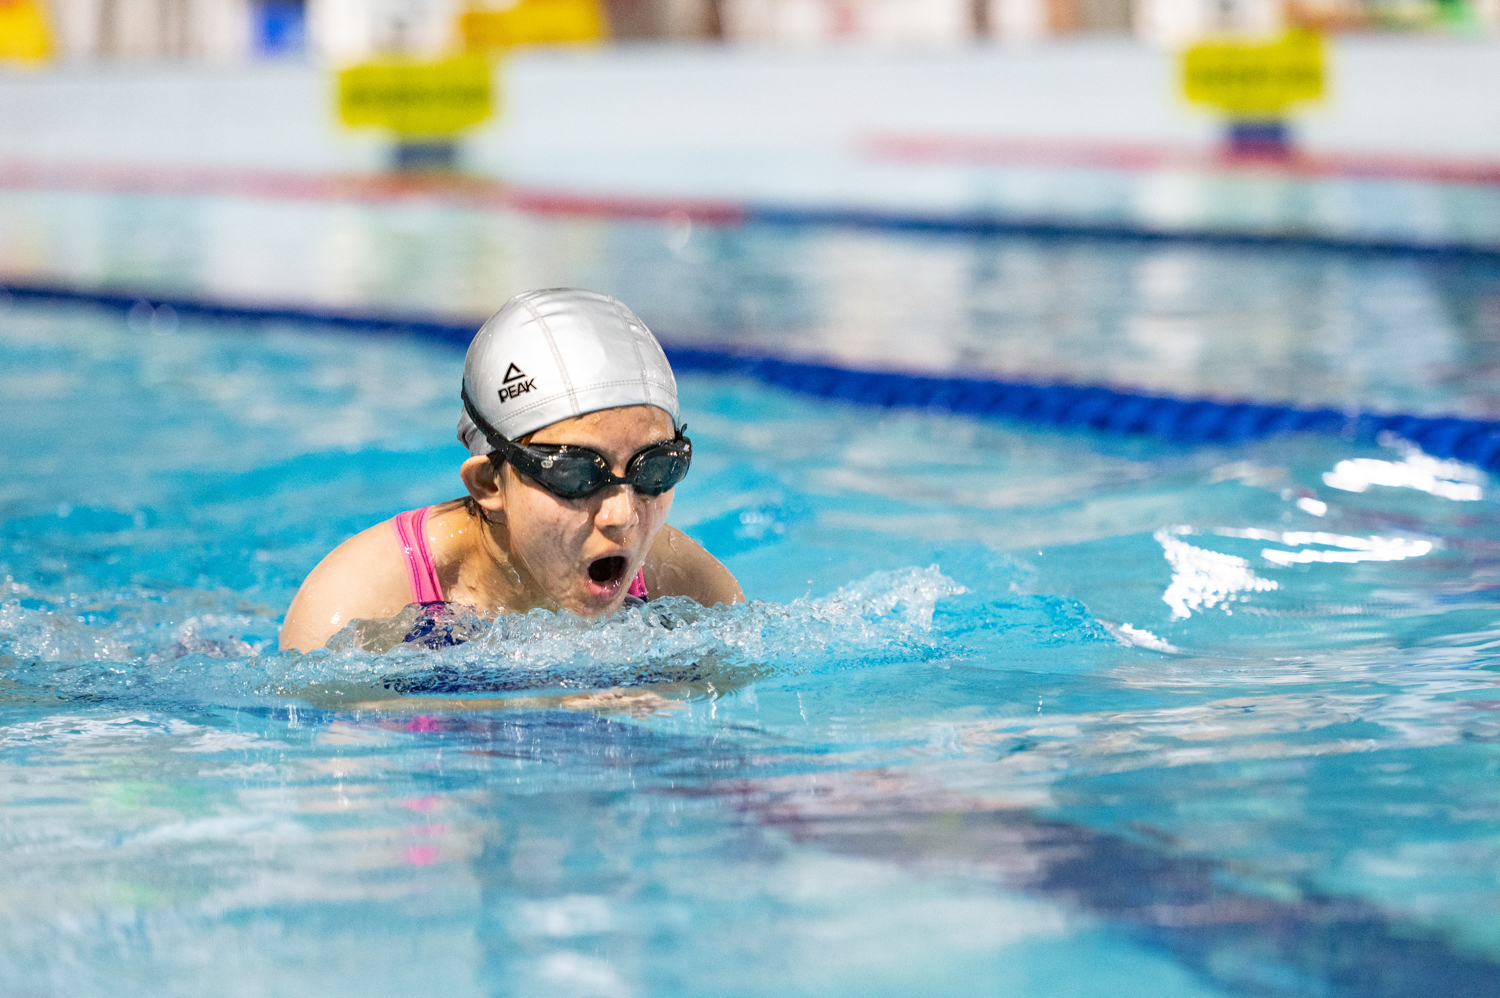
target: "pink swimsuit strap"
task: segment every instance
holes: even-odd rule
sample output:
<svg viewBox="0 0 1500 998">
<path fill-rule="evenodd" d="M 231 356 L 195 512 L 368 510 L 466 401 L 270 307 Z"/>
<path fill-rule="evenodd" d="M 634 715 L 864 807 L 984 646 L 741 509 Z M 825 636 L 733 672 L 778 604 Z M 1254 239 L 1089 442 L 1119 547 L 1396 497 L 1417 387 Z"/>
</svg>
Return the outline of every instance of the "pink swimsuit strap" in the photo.
<svg viewBox="0 0 1500 998">
<path fill-rule="evenodd" d="M 401 544 L 407 568 L 413 602 L 425 604 L 444 600 L 436 568 L 430 550 L 425 529 L 425 523 L 430 506 L 398 514 L 392 521 L 398 540 Z"/>
<path fill-rule="evenodd" d="M 435 564 L 430 551 L 425 530 L 425 523 L 430 506 L 398 514 L 392 521 L 407 567 L 413 602 L 425 604 L 444 600 Z M 628 590 L 629 595 L 645 600 L 649 598 L 642 568 L 632 581 Z"/>
</svg>

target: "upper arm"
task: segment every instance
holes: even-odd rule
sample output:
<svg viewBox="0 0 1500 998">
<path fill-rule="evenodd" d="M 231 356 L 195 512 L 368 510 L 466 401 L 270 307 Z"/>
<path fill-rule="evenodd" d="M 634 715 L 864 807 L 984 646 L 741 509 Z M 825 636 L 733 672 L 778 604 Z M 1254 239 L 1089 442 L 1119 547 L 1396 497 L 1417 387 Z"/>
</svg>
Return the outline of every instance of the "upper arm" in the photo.
<svg viewBox="0 0 1500 998">
<path fill-rule="evenodd" d="M 350 538 L 327 555 L 305 579 L 288 610 L 279 637 L 280 648 L 307 652 L 323 646 L 329 638 L 355 619 L 377 619 L 393 616 L 411 601 L 410 586 L 398 541 L 387 521 Z"/>
<path fill-rule="evenodd" d="M 648 591 L 651 597 L 686 595 L 705 606 L 746 602 L 744 594 L 731 572 L 699 544 L 671 525 L 665 525 L 655 539 L 646 559 L 645 572 Z"/>
</svg>

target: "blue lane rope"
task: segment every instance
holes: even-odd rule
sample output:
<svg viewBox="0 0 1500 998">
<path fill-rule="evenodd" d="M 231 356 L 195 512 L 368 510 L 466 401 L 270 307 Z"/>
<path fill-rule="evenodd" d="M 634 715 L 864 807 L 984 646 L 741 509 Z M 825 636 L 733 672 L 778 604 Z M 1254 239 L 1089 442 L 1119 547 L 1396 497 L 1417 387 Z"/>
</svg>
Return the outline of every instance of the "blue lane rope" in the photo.
<svg viewBox="0 0 1500 998">
<path fill-rule="evenodd" d="M 1181 443 L 1233 443 L 1289 433 L 1310 432 L 1369 442 L 1385 431 L 1415 443 L 1433 457 L 1460 459 L 1488 470 L 1500 470 L 1500 422 L 1393 414 L 1347 414 L 1333 409 L 1301 409 L 1283 406 L 1141 395 L 1099 387 L 935 377 L 901 373 L 853 370 L 768 357 L 752 357 L 695 348 L 674 347 L 666 350 L 675 370 L 739 375 L 804 394 L 890 408 L 916 408 L 1009 419 L 1030 423 L 1119 434 L 1142 434 Z"/>
<path fill-rule="evenodd" d="M 1434 457 L 1459 459 L 1490 471 L 1500 471 L 1500 422 L 1397 414 L 1347 413 L 1331 410 L 1141 395 L 1095 386 L 950 378 L 903 373 L 859 370 L 718 350 L 666 344 L 666 352 L 675 370 L 744 377 L 803 394 L 877 407 L 942 411 L 1116 434 L 1146 435 L 1179 443 L 1233 443 L 1289 433 L 1316 433 L 1369 442 L 1385 431 L 1412 442 Z M 254 323 L 291 322 L 366 334 L 408 336 L 466 348 L 479 323 L 396 317 L 373 313 L 224 304 L 200 299 L 148 297 L 123 291 L 98 291 L 45 285 L 8 283 L 0 291 L 14 299 L 92 304 L 126 312 L 143 303 L 155 310 L 168 306 L 178 317 Z"/>
<path fill-rule="evenodd" d="M 127 313 L 139 304 L 156 310 L 166 306 L 178 318 L 199 319 L 260 324 L 282 322 L 321 326 L 365 334 L 406 336 L 449 343 L 466 348 L 479 323 L 393 316 L 382 313 L 302 307 L 280 307 L 234 304 L 182 297 L 168 297 L 116 289 L 94 290 L 34 283 L 0 283 L 0 302 L 7 297 L 18 300 L 72 303 L 99 306 Z"/>
</svg>

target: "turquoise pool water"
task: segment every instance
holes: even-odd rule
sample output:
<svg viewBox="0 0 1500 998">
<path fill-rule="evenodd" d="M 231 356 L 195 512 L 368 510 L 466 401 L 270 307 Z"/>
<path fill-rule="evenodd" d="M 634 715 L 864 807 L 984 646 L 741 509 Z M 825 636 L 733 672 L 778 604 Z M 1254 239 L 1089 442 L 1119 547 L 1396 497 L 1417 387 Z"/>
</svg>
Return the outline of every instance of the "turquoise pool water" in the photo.
<svg viewBox="0 0 1500 998">
<path fill-rule="evenodd" d="M 349 534 L 399 510 L 456 495 L 455 392 L 462 356 L 448 347 L 282 326 L 133 321 L 104 310 L 10 305 L 0 318 L 0 826 L 0 987 L 6 994 L 301 995 L 1492 995 L 1500 981 L 1500 629 L 1495 494 L 1484 474 L 1388 440 L 1376 447 L 1302 436 L 1231 447 L 1193 447 L 822 402 L 735 379 L 684 376 L 683 403 L 699 452 L 671 519 L 727 561 L 754 602 L 731 610 L 656 604 L 603 622 L 509 618 L 472 643 L 438 652 L 275 654 L 273 639 L 289 597 L 318 557 Z M 564 711 L 359 708 L 407 689 L 535 690 L 661 683 L 672 709 L 641 716 Z M 1442 384 L 1421 382 L 1423 404 L 1442 403 Z"/>
</svg>

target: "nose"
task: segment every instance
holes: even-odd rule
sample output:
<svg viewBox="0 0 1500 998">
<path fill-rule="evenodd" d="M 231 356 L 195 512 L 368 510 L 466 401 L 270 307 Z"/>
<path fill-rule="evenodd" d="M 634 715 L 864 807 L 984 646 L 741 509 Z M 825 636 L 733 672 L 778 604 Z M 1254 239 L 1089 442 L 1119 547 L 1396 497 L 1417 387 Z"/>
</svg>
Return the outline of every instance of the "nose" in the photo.
<svg viewBox="0 0 1500 998">
<path fill-rule="evenodd" d="M 638 518 L 633 487 L 626 485 L 617 485 L 606 490 L 595 518 L 596 527 L 607 536 L 617 538 L 636 525 Z"/>
</svg>

